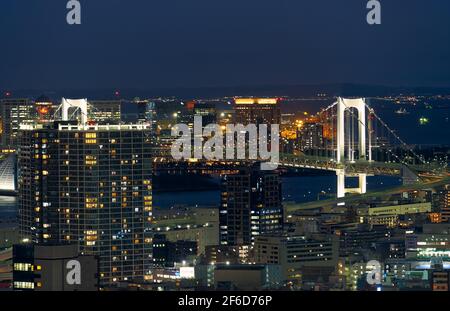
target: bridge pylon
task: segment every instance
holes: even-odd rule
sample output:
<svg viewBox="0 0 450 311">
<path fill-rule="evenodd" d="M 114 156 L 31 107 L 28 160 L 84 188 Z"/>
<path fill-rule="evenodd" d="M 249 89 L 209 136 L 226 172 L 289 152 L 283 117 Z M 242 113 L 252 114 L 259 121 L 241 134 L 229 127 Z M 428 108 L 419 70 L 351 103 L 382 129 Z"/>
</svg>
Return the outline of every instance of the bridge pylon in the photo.
<svg viewBox="0 0 450 311">
<path fill-rule="evenodd" d="M 363 173 L 354 174 L 350 175 L 346 175 L 345 170 L 343 169 L 338 169 L 337 171 L 336 169 L 337 181 L 337 198 L 344 198 L 346 193 L 350 193 L 363 194 L 367 192 L 367 174 Z M 346 188 L 345 185 L 345 178 L 348 177 L 358 177 L 359 183 L 358 182 L 358 187 L 354 188 Z"/>
<path fill-rule="evenodd" d="M 358 138 L 359 142 L 358 146 L 359 150 L 359 158 L 366 160 L 366 104 L 364 98 L 352 99 L 347 99 L 339 97 L 337 100 L 337 159 L 336 159 L 338 163 L 345 163 L 345 111 L 349 109 L 353 108 L 357 109 L 358 113 Z M 354 161 L 352 155 L 349 155 L 351 161 Z"/>
</svg>

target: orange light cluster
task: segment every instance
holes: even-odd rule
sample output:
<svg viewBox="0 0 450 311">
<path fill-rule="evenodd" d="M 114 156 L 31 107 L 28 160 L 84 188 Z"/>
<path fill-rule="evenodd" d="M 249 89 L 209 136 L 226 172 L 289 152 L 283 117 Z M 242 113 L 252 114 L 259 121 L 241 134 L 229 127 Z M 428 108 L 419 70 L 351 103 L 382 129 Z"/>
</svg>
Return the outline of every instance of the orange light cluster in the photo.
<svg viewBox="0 0 450 311">
<path fill-rule="evenodd" d="M 293 130 L 286 129 L 282 131 L 281 132 L 281 137 L 286 139 L 293 140 L 297 138 L 297 132 Z"/>
<path fill-rule="evenodd" d="M 335 131 L 330 124 L 324 124 L 323 129 L 323 137 L 330 140 L 332 139 L 335 132 Z"/>
<path fill-rule="evenodd" d="M 442 221 L 442 214 L 440 213 L 430 213 L 429 216 L 430 221 L 433 223 L 441 223 Z"/>
<path fill-rule="evenodd" d="M 44 115 L 48 113 L 49 111 L 49 107 L 47 106 L 38 106 L 37 110 L 40 115 Z"/>
</svg>

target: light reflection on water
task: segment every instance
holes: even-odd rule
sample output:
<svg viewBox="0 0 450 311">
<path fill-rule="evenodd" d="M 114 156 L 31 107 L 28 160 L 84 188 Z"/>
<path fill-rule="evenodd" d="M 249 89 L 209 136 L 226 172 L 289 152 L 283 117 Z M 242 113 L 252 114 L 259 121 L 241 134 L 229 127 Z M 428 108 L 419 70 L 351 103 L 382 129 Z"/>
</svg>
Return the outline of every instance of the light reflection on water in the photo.
<svg viewBox="0 0 450 311">
<path fill-rule="evenodd" d="M 336 176 L 299 176 L 297 177 L 291 177 L 283 178 L 282 189 L 283 200 L 301 203 L 318 200 L 318 194 L 322 191 L 326 192 L 321 195 L 320 199 L 326 199 L 336 194 Z M 220 203 L 220 190 L 213 190 L 211 191 L 170 192 L 158 193 L 154 194 L 153 198 L 154 206 L 162 208 L 169 208 L 178 205 L 182 205 L 193 206 L 197 205 L 202 206 L 218 206 Z M 392 187 L 401 184 L 401 180 L 397 177 L 377 176 L 368 176 L 367 181 L 369 190 L 374 190 Z M 355 187 L 356 180 L 350 179 L 346 187 Z"/>
<path fill-rule="evenodd" d="M 322 191 L 321 199 L 326 199 L 335 194 L 336 190 L 336 176 L 298 176 L 296 177 L 289 177 L 283 178 L 282 190 L 283 194 L 283 200 L 297 202 L 305 202 L 317 200 L 318 194 Z M 172 192 L 154 193 L 154 207 L 169 208 L 176 205 L 198 206 L 218 206 L 220 203 L 220 190 L 213 190 L 211 191 L 198 191 Z M 368 187 L 369 190 L 374 190 L 396 186 L 401 184 L 401 180 L 397 177 L 375 176 L 367 177 Z M 0 218 L 11 218 L 17 216 L 17 198 L 13 197 L 0 196 Z M 351 184 L 352 180 L 346 187 L 351 187 L 356 186 Z"/>
</svg>

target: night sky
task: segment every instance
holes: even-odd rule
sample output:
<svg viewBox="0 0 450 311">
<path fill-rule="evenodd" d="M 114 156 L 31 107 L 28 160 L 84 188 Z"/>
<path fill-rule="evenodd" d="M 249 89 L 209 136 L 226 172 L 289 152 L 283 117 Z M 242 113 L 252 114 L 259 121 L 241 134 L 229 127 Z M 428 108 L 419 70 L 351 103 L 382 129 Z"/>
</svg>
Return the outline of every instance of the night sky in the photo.
<svg viewBox="0 0 450 311">
<path fill-rule="evenodd" d="M 450 0 L 382 0 L 382 25 L 373 27 L 366 23 L 366 0 L 119 0 L 82 0 L 82 26 L 69 26 L 66 22 L 66 0 L 0 0 L 0 89 L 43 89 L 112 88 L 192 87 L 285 84 L 312 84 L 345 82 L 399 86 L 450 86 Z"/>
</svg>

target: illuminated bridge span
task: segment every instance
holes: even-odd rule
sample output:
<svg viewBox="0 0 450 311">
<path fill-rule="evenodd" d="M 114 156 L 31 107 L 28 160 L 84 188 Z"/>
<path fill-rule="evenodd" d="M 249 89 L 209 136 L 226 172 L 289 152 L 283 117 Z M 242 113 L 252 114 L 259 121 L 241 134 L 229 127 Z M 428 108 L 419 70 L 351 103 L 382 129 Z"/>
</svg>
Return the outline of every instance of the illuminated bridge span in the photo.
<svg viewBox="0 0 450 311">
<path fill-rule="evenodd" d="M 337 177 L 337 197 L 342 198 L 347 193 L 357 193 L 362 194 L 367 192 L 367 176 L 379 175 L 396 176 L 402 177 L 404 184 L 410 184 L 443 178 L 446 173 L 446 164 L 429 163 L 402 140 L 369 106 L 364 98 L 354 99 L 338 98 L 336 102 L 305 122 L 300 129 L 306 140 L 301 148 L 300 154 L 280 154 L 279 166 L 287 168 L 299 168 L 330 171 L 335 172 Z M 218 173 L 226 173 L 237 169 L 245 163 L 233 161 L 189 161 L 179 162 L 166 158 L 155 159 L 156 170 L 181 171 L 192 171 Z M 358 188 L 345 188 L 345 181 L 347 177 L 356 177 L 359 181 Z"/>
<path fill-rule="evenodd" d="M 344 197 L 346 193 L 366 193 L 367 175 L 393 175 L 403 177 L 404 184 L 418 182 L 423 178 L 430 178 L 442 176 L 446 173 L 446 164 L 428 163 L 400 138 L 375 112 L 366 102 L 364 98 L 352 99 L 338 98 L 336 102 L 321 111 L 306 124 L 302 130 L 310 140 L 306 142 L 302 149 L 303 155 L 281 155 L 279 165 L 283 166 L 335 171 L 337 176 L 337 198 Z M 358 188 L 345 188 L 345 177 L 359 177 L 359 184 Z"/>
<path fill-rule="evenodd" d="M 14 154 L 11 154 L 0 160 L 0 194 L 11 194 L 15 193 L 16 189 L 15 167 L 16 165 L 16 158 Z"/>
</svg>

